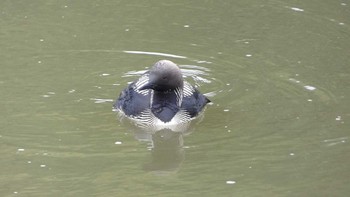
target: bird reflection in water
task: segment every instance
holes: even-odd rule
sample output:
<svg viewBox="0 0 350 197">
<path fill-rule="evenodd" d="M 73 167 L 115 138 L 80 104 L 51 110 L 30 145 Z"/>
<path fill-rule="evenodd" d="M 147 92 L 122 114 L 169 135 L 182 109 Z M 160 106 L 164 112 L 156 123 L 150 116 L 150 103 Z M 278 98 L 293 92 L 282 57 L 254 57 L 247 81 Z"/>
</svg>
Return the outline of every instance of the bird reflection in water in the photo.
<svg viewBox="0 0 350 197">
<path fill-rule="evenodd" d="M 119 116 L 120 120 L 123 124 L 127 124 L 132 129 L 135 139 L 141 142 L 146 142 L 149 144 L 148 148 L 151 153 L 150 157 L 147 162 L 144 163 L 142 168 L 146 171 L 153 172 L 157 174 L 166 174 L 176 172 L 180 169 L 181 165 L 185 159 L 185 150 L 184 145 L 185 141 L 184 138 L 189 135 L 193 133 L 196 128 L 192 127 L 203 119 L 203 114 L 202 114 L 194 120 L 185 124 L 180 127 L 178 126 L 174 128 L 164 128 L 144 127 L 144 125 L 140 125 L 130 120 L 124 116 Z"/>
<path fill-rule="evenodd" d="M 122 117 L 121 120 L 124 123 L 132 124 L 132 127 L 135 128 L 133 132 L 136 139 L 141 142 L 147 142 L 149 145 L 148 149 L 152 152 L 150 158 L 143 166 L 143 170 L 153 172 L 157 174 L 165 174 L 175 172 L 179 170 L 185 158 L 184 141 L 184 137 L 192 133 L 195 129 L 191 126 L 197 123 L 202 120 L 202 115 L 195 120 L 189 123 L 184 125 L 183 124 L 180 130 L 177 126 L 176 129 L 166 128 L 157 129 L 148 127 L 144 127 L 133 122 L 127 119 Z"/>
<path fill-rule="evenodd" d="M 143 169 L 147 171 L 169 172 L 178 170 L 181 164 L 184 160 L 185 154 L 183 147 L 183 133 L 179 132 L 174 132 L 169 129 L 163 129 L 152 134 L 151 139 L 151 145 L 152 143 L 151 152 L 151 162 L 144 164 Z"/>
</svg>

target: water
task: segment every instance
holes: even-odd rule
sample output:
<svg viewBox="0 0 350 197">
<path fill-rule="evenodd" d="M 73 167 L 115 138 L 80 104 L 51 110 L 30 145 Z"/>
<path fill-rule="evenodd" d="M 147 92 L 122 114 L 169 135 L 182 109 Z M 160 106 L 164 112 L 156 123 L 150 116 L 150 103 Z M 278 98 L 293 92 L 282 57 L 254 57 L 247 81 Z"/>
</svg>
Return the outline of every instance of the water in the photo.
<svg viewBox="0 0 350 197">
<path fill-rule="evenodd" d="M 350 192 L 349 121 L 350 115 L 349 88 L 350 84 L 349 55 L 350 48 L 349 1 L 314 1 L 250 0 L 233 2 L 225 1 L 80 1 L 1 1 L 0 6 L 0 47 L 1 70 L 0 74 L 1 110 L 0 151 L 2 158 L 0 162 L 0 196 L 238 196 L 347 196 Z M 112 102 L 126 85 L 136 77 L 125 74 L 144 70 L 160 59 L 168 59 L 182 65 L 184 69 L 202 70 L 205 75 L 194 74 L 198 80 L 188 77 L 191 83 L 198 85 L 201 92 L 208 93 L 213 103 L 208 106 L 201 121 L 194 124 L 188 132 L 181 134 L 164 131 L 153 137 L 154 143 L 150 143 L 152 136 L 139 133 L 133 126 L 119 121 L 118 117 L 112 110 Z"/>
</svg>

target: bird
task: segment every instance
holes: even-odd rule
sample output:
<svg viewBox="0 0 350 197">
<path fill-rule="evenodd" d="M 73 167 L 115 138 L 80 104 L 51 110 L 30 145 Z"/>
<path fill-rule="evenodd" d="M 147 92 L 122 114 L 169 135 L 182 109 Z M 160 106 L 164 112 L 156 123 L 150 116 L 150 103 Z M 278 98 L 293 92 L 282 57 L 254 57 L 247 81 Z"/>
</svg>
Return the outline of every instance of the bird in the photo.
<svg viewBox="0 0 350 197">
<path fill-rule="evenodd" d="M 183 75 L 180 68 L 173 62 L 168 60 L 160 60 L 153 65 L 150 69 L 143 74 L 136 80 L 131 83 L 122 91 L 112 107 L 123 115 L 135 121 L 140 125 L 146 126 L 169 125 L 177 125 L 187 123 L 196 118 L 203 110 L 207 103 L 212 102 L 197 90 L 193 85 L 183 79 Z"/>
</svg>

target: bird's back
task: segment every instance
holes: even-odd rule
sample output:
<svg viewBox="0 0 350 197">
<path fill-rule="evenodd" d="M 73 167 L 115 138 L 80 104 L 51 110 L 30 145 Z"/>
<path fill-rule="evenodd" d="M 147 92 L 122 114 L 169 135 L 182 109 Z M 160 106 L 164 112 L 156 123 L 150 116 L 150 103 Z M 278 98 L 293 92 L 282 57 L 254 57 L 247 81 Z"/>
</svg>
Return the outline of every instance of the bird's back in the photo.
<svg viewBox="0 0 350 197">
<path fill-rule="evenodd" d="M 151 93 L 150 95 L 151 90 L 145 90 L 141 92 L 136 90 L 135 82 L 131 84 L 126 88 L 122 91 L 119 97 L 114 105 L 114 108 L 118 109 L 123 112 L 126 116 L 136 117 L 138 116 L 144 111 L 150 107 L 150 103 Z"/>
</svg>

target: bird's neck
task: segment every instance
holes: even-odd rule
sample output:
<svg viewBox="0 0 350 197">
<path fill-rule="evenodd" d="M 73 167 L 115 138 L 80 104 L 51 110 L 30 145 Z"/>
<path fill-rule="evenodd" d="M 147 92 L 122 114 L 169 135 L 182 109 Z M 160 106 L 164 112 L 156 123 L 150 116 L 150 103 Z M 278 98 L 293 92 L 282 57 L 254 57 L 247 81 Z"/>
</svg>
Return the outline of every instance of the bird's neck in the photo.
<svg viewBox="0 0 350 197">
<path fill-rule="evenodd" d="M 176 114 L 180 109 L 181 104 L 183 95 L 181 94 L 183 93 L 177 90 L 170 90 L 168 91 L 153 91 L 153 93 L 151 103 L 151 110 L 155 116 L 164 122 L 169 122 Z"/>
</svg>

